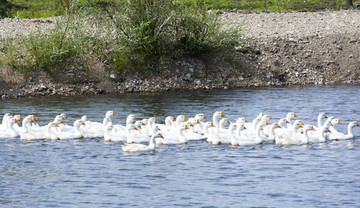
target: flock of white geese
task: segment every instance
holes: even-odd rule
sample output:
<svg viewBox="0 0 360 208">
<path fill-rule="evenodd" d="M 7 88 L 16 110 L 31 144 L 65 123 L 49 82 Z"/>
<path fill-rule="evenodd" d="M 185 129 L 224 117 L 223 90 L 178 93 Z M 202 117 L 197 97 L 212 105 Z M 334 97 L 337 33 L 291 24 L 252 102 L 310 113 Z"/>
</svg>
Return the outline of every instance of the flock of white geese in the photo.
<svg viewBox="0 0 360 208">
<path fill-rule="evenodd" d="M 88 138 L 103 138 L 103 142 L 125 142 L 121 149 L 126 152 L 136 152 L 153 151 L 157 145 L 170 145 L 183 144 L 193 140 L 204 140 L 215 145 L 224 144 L 228 144 L 234 146 L 255 145 L 260 144 L 265 141 L 269 142 L 273 142 L 278 145 L 295 145 L 320 142 L 324 142 L 327 140 L 335 140 L 354 139 L 353 127 L 360 127 L 360 125 L 355 121 L 349 123 L 347 134 L 337 131 L 335 126 L 342 123 L 340 119 L 320 113 L 317 119 L 317 125 L 306 125 L 300 120 L 296 120 L 297 115 L 292 112 L 288 113 L 285 118 L 281 118 L 277 123 L 269 123 L 272 118 L 268 115 L 261 113 L 250 123 L 243 117 L 238 118 L 236 122 L 232 122 L 224 116 L 223 112 L 218 111 L 213 114 L 212 122 L 204 122 L 208 118 L 203 114 L 197 114 L 195 117 L 187 119 L 185 115 L 180 115 L 175 118 L 171 116 L 166 117 L 164 124 L 159 124 L 155 117 L 140 120 L 133 114 L 128 115 L 126 119 L 126 125 L 116 124 L 112 124 L 111 117 L 117 114 L 112 111 L 107 111 L 103 122 L 97 122 L 89 121 L 86 115 L 75 121 L 73 126 L 65 124 L 67 118 L 66 114 L 57 115 L 53 121 L 44 126 L 39 126 L 36 121 L 39 120 L 33 115 L 29 115 L 23 118 L 19 115 L 12 115 L 8 113 L 4 114 L 0 128 L 0 138 L 19 138 L 26 141 L 31 140 L 49 139 L 54 140 Z M 18 126 L 21 119 L 22 125 Z"/>
</svg>

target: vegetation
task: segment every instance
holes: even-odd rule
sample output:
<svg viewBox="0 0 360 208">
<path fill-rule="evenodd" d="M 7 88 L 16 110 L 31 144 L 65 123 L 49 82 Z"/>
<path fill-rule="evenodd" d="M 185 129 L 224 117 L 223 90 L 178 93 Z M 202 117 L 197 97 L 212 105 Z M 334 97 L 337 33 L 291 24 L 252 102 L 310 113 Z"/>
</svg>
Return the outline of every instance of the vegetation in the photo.
<svg viewBox="0 0 360 208">
<path fill-rule="evenodd" d="M 347 0 L 206 0 L 206 5 L 207 9 L 236 9 L 247 10 L 270 11 L 315 11 L 328 9 L 333 10 L 337 10 L 347 7 Z M 70 4 L 76 4 L 77 7 L 90 7 L 104 3 L 115 2 L 126 2 L 126 0 L 78 0 L 75 2 L 71 0 L 8 0 L 8 2 L 19 7 L 6 8 L 7 6 L 0 2 L 0 17 L 3 16 L 22 18 L 34 18 L 49 17 L 63 15 Z M 360 0 L 353 0 L 354 5 L 360 4 Z M 183 0 L 189 3 L 193 3 L 198 0 Z"/>
<path fill-rule="evenodd" d="M 64 15 L 57 22 L 54 28 L 45 32 L 40 30 L 27 36 L 14 40 L 8 39 L 1 50 L 4 54 L 4 59 L 7 64 L 28 74 L 35 70 L 43 69 L 53 76 L 61 70 L 68 70 L 64 67 L 67 63 L 80 62 L 86 64 L 89 58 L 98 60 L 122 71 L 135 69 L 146 72 L 160 64 L 179 56 L 198 56 L 216 51 L 219 55 L 224 54 L 243 43 L 243 37 L 240 29 L 222 29 L 219 21 L 219 15 L 215 12 L 209 12 L 203 0 L 188 2 L 173 0 L 134 0 L 118 2 L 103 2 L 88 6 L 79 7 L 79 2 L 67 5 Z"/>
</svg>

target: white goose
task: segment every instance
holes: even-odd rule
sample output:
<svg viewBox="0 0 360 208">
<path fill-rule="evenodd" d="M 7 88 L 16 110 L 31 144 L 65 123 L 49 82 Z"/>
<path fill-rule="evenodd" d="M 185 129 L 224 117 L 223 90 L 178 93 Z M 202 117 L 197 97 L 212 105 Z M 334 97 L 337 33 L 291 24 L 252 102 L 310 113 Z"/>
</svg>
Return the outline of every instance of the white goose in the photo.
<svg viewBox="0 0 360 208">
<path fill-rule="evenodd" d="M 47 123 L 45 130 L 44 128 L 37 130 L 26 128 L 27 125 L 25 125 L 25 127 L 26 131 L 22 132 L 20 132 L 20 139 L 23 140 L 27 141 L 30 140 L 50 139 L 51 139 L 51 135 L 52 133 L 51 129 L 55 127 L 59 127 L 58 125 L 52 122 L 51 121 L 48 125 Z"/>
<path fill-rule="evenodd" d="M 327 118 L 328 118 L 325 113 L 320 113 L 317 118 L 317 127 L 314 127 L 316 131 L 318 128 L 319 130 L 323 127 L 323 123 L 322 119 Z"/>
<path fill-rule="evenodd" d="M 142 143 L 149 142 L 153 135 L 154 135 L 159 131 L 159 127 L 155 125 L 152 128 L 150 133 L 152 136 L 145 135 L 141 134 L 137 134 L 130 131 L 130 134 L 127 135 L 127 139 L 126 142 L 129 143 Z M 134 129 L 137 129 L 135 125 L 134 124 Z"/>
<path fill-rule="evenodd" d="M 303 124 L 301 120 L 296 120 L 290 129 L 290 130 L 282 132 L 281 134 L 276 134 L 275 139 L 275 143 L 278 145 L 289 145 L 298 144 L 299 142 L 298 129 L 303 126 L 301 125 Z"/>
<path fill-rule="evenodd" d="M 8 120 L 12 117 L 10 113 L 5 113 L 7 114 L 4 114 L 2 121 L 2 123 L 0 127 L 0 130 L 5 130 L 3 131 L 7 130 L 7 126 Z"/>
<path fill-rule="evenodd" d="M 194 128 L 193 128 L 195 133 L 204 134 L 203 127 L 204 123 L 202 121 L 203 119 L 207 119 L 208 118 L 204 115 L 206 114 L 196 114 L 194 118 L 189 119 L 189 121 L 193 123 L 194 124 Z"/>
<path fill-rule="evenodd" d="M 333 119 L 331 120 L 331 124 L 329 128 L 329 129 L 331 132 L 332 133 L 340 133 L 335 129 L 335 125 L 339 124 L 343 124 L 344 123 L 339 120 L 341 119 Z"/>
<path fill-rule="evenodd" d="M 348 124 L 348 133 L 346 134 L 340 132 L 330 133 L 330 136 L 327 138 L 330 140 L 341 140 L 354 139 L 354 137 L 353 128 L 357 126 L 358 127 L 360 127 L 360 125 L 356 122 L 358 121 L 353 121 Z"/>
<path fill-rule="evenodd" d="M 139 119 L 133 114 L 129 114 L 126 119 L 126 125 L 124 126 L 120 124 L 116 125 L 114 125 L 114 127 L 116 130 L 125 131 L 125 129 L 128 125 L 133 124 Z"/>
<path fill-rule="evenodd" d="M 19 123 L 19 121 L 14 118 L 11 118 L 11 117 L 6 120 L 7 121 L 6 126 L 7 124 L 7 128 L 4 130 L 0 130 L 0 139 L 9 138 L 17 137 L 19 134 L 14 128 L 14 124 Z"/>
<path fill-rule="evenodd" d="M 220 118 L 224 118 L 225 117 L 222 111 L 216 111 L 213 115 L 213 125 L 216 125 L 214 126 L 219 127 L 219 120 Z"/>
<path fill-rule="evenodd" d="M 83 135 L 80 128 L 81 125 L 85 125 L 85 123 L 80 120 L 76 120 L 73 125 L 73 126 L 71 130 L 70 129 L 65 131 L 56 132 L 52 132 L 51 134 L 51 138 L 52 140 L 59 139 L 63 140 L 68 139 L 75 139 L 82 138 L 83 136 Z"/>
<path fill-rule="evenodd" d="M 195 130 L 196 125 L 200 125 L 200 121 L 199 120 L 193 121 L 195 120 L 190 121 L 190 118 L 188 123 L 190 127 L 189 126 L 189 131 L 184 131 L 184 134 L 185 136 L 188 141 L 201 140 L 206 139 L 206 136 L 202 135 L 204 134 L 196 133 Z"/>
<path fill-rule="evenodd" d="M 287 123 L 287 128 L 290 129 L 291 129 L 292 125 L 291 123 L 291 119 L 298 117 L 298 115 L 297 115 L 293 112 L 289 112 L 286 116 L 286 118 L 289 123 Z"/>
<path fill-rule="evenodd" d="M 206 137 L 206 141 L 212 143 L 213 140 L 215 144 L 216 142 L 216 141 L 220 142 L 220 136 L 216 133 L 213 131 L 208 130 L 212 127 L 216 128 L 214 124 L 211 122 L 206 122 L 204 125 L 203 130 L 204 128 L 204 136 Z"/>
<path fill-rule="evenodd" d="M 122 150 L 125 152 L 133 153 L 136 152 L 141 152 L 154 151 L 155 149 L 155 138 L 160 137 L 161 137 L 161 134 L 159 132 L 153 135 L 152 136 L 150 140 L 149 145 L 139 144 L 130 144 L 126 143 L 123 147 L 122 145 Z"/>
<path fill-rule="evenodd" d="M 181 125 L 177 130 L 177 135 L 172 137 L 164 137 L 164 139 L 160 140 L 156 139 L 156 144 L 161 144 L 161 145 L 165 144 L 169 145 L 178 144 L 182 144 L 187 143 L 187 140 L 185 136 L 184 135 L 183 131 L 184 131 L 190 128 L 185 124 L 181 124 Z"/>
<path fill-rule="evenodd" d="M 326 136 L 329 131 L 330 133 L 329 127 L 324 125 L 320 130 L 315 130 L 310 132 L 316 132 L 316 134 L 308 134 L 310 144 L 311 143 L 321 143 L 326 142 Z"/>
<path fill-rule="evenodd" d="M 241 127 L 237 129 L 237 131 L 235 135 L 237 135 L 236 138 L 236 142 L 234 142 L 234 145 L 238 144 L 238 145 L 242 146 L 255 145 L 260 144 L 263 142 L 263 138 L 261 136 L 261 131 L 264 126 L 269 125 L 269 123 L 264 120 L 259 121 L 256 128 L 256 133 L 255 137 L 250 137 L 245 135 L 247 134 L 242 134 L 241 135 L 240 130 L 242 130 L 246 129 L 246 127 L 243 129 Z M 233 137 L 235 140 L 234 136 Z"/>
<path fill-rule="evenodd" d="M 281 128 L 280 124 L 279 126 L 278 123 L 274 123 L 270 125 L 269 126 L 268 131 L 268 135 L 264 134 L 263 136 L 263 140 L 266 141 L 275 141 L 275 131 L 273 131 L 277 128 Z"/>
</svg>

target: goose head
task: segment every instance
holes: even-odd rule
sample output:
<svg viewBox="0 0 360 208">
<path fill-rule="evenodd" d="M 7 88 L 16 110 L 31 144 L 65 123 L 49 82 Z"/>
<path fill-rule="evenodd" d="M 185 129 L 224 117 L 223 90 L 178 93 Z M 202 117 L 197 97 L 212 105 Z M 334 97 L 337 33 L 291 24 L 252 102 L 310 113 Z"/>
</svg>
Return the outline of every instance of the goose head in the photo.
<svg viewBox="0 0 360 208">
<path fill-rule="evenodd" d="M 350 128 L 356 127 L 360 127 L 360 125 L 356 122 L 358 121 L 352 121 L 354 122 L 350 122 L 349 125 Z"/>
<path fill-rule="evenodd" d="M 81 120 L 76 120 L 73 125 L 75 128 L 79 128 L 81 125 L 85 125 L 85 123 Z"/>
<path fill-rule="evenodd" d="M 337 124 L 342 124 L 344 123 L 339 120 L 341 119 L 332 119 L 331 122 L 332 127 L 333 126 Z"/>
<path fill-rule="evenodd" d="M 14 118 L 19 121 L 23 119 L 24 118 L 20 115 L 14 115 Z"/>
<path fill-rule="evenodd" d="M 109 117 L 118 115 L 113 111 L 107 111 L 105 115 L 105 117 L 109 118 Z"/>
<path fill-rule="evenodd" d="M 231 124 L 231 123 L 228 118 L 222 118 L 219 123 L 219 127 L 222 128 L 224 128 L 226 124 Z"/>
<path fill-rule="evenodd" d="M 315 128 L 311 125 L 305 125 L 303 129 L 300 133 L 303 134 L 310 130 L 315 131 Z"/>
<path fill-rule="evenodd" d="M 28 115 L 31 117 L 31 121 L 34 122 L 38 120 L 35 116 L 36 115 Z"/>
<path fill-rule="evenodd" d="M 325 113 L 321 113 L 318 115 L 318 119 L 327 118 L 328 118 Z"/>
<path fill-rule="evenodd" d="M 268 120 L 272 120 L 271 116 L 269 115 L 264 115 L 263 114 L 262 119 Z"/>
<path fill-rule="evenodd" d="M 290 122 L 285 118 L 281 118 L 281 120 L 280 118 L 278 123 L 280 127 L 281 125 L 281 127 L 287 124 L 288 123 Z"/>
<path fill-rule="evenodd" d="M 236 123 L 242 125 L 240 124 L 248 123 L 248 121 L 243 117 L 241 117 L 237 119 Z"/>
<path fill-rule="evenodd" d="M 148 121 L 148 124 L 151 125 L 159 121 L 155 118 L 157 117 L 150 117 Z"/>
<path fill-rule="evenodd" d="M 195 118 L 196 120 L 200 120 L 201 121 L 203 119 L 207 119 L 207 117 L 203 114 L 196 114 Z"/>
<path fill-rule="evenodd" d="M 169 126 L 173 123 L 171 122 L 175 122 L 175 119 L 171 116 L 167 116 L 165 120 L 165 124 Z"/>
<path fill-rule="evenodd" d="M 286 117 L 287 120 L 289 121 L 294 118 L 298 117 L 298 115 L 297 115 L 293 112 L 289 112 Z"/>
<path fill-rule="evenodd" d="M 88 121 L 87 117 L 88 116 L 84 115 L 81 117 L 81 121 L 85 123 Z"/>
<path fill-rule="evenodd" d="M 61 116 L 60 117 L 64 120 L 65 120 L 69 117 L 64 113 L 63 113 L 59 115 Z"/>
<path fill-rule="evenodd" d="M 130 114 L 127 116 L 126 123 L 127 125 L 135 123 L 136 120 L 137 122 L 138 118 L 135 118 L 137 117 L 133 114 Z"/>
<path fill-rule="evenodd" d="M 64 123 L 63 118 L 59 115 L 57 115 L 54 120 L 53 123 L 59 124 L 62 123 L 63 124 Z"/>
</svg>

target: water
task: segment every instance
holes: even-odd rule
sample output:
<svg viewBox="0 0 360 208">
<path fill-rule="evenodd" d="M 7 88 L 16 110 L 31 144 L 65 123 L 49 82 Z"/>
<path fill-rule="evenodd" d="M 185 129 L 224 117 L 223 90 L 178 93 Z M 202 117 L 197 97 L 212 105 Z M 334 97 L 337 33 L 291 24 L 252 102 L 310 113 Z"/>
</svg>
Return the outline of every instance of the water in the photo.
<svg viewBox="0 0 360 208">
<path fill-rule="evenodd" d="M 355 140 L 345 141 L 333 141 L 322 144 L 314 144 L 285 147 L 267 143 L 262 145 L 243 147 L 230 147 L 226 145 L 214 146 L 202 141 L 190 142 L 184 145 L 161 146 L 154 152 L 135 154 L 121 153 L 121 143 L 102 143 L 97 139 L 24 142 L 17 139 L 0 139 L 0 206 L 7 207 L 242 207 L 360 207 L 360 144 L 359 140 L 360 128 L 356 127 L 354 131 L 356 136 Z M 260 112 L 270 114 L 275 121 L 285 116 L 287 112 L 294 111 L 304 123 L 316 124 L 317 113 L 323 112 L 341 119 L 345 123 L 336 128 L 340 131 L 346 132 L 348 122 L 360 119 L 360 86 L 327 86 L 323 87 L 275 88 L 201 92 L 182 92 L 145 95 L 112 95 L 87 97 L 35 98 L 0 101 L 0 111 L 2 115 L 7 112 L 24 115 L 34 114 L 40 119 L 39 124 L 45 124 L 53 119 L 55 115 L 65 112 L 69 117 L 68 124 L 86 114 L 91 121 L 102 121 L 106 110 L 113 110 L 119 115 L 112 118 L 113 123 L 125 123 L 125 117 L 132 112 L 140 118 L 156 116 L 161 123 L 167 115 L 177 116 L 184 113 L 188 118 L 198 113 L 203 113 L 211 119 L 213 111 L 221 110 L 232 121 L 241 116 L 245 116 L 250 121 Z"/>
</svg>

